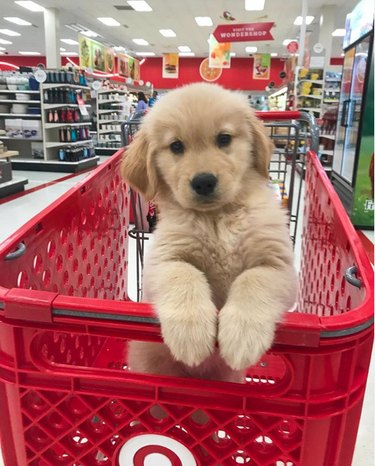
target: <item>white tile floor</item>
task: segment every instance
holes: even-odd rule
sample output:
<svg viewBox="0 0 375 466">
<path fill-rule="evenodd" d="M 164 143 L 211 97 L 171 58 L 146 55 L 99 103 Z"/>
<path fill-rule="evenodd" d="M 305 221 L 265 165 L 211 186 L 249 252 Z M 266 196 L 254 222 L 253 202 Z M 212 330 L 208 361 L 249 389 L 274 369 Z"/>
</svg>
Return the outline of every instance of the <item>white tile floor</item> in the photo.
<svg viewBox="0 0 375 466">
<path fill-rule="evenodd" d="M 0 205 L 0 243 L 12 234 L 21 226 L 66 191 L 87 176 L 87 174 L 82 174 L 68 180 L 64 181 L 58 183 L 4 204 Z M 356 447 L 352 466 L 374 466 L 374 365 L 375 365 L 373 356 L 369 377 L 362 415 L 358 434 Z M 64 174 L 59 174 L 36 172 L 26 172 L 16 171 L 17 175 L 29 177 L 30 182 L 27 189 L 55 179 L 65 176 Z M 131 288 L 131 295 L 134 296 L 135 292 L 135 284 L 133 280 L 130 284 Z M 132 247 L 130 254 L 130 262 L 134 264 L 134 248 Z M 366 235 L 373 241 L 373 232 L 366 232 Z M 0 453 L 0 466 L 4 466 L 2 459 Z M 8 466 L 18 466 L 16 465 L 5 465 Z"/>
</svg>

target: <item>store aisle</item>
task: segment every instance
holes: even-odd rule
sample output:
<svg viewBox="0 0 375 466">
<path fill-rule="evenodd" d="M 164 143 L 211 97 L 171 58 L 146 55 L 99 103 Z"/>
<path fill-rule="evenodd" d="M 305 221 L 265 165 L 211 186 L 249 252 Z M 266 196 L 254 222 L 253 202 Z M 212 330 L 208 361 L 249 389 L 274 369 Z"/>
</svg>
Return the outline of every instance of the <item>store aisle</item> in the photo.
<svg viewBox="0 0 375 466">
<path fill-rule="evenodd" d="M 68 179 L 51 185 L 36 191 L 0 205 L 0 243 L 7 238 L 21 226 L 76 184 L 84 179 L 89 173 L 84 173 L 72 177 Z M 374 405 L 375 381 L 375 370 L 374 355 L 373 355 L 362 415 L 358 433 L 357 442 L 352 466 L 374 466 L 374 446 L 373 442 L 374 434 L 374 425 L 373 421 Z M 129 294 L 132 299 L 136 296 L 136 254 L 135 241 L 129 238 L 129 275 L 128 284 Z M 56 175 L 46 173 L 28 172 L 28 176 L 34 180 L 35 186 L 39 183 L 46 180 L 53 181 Z M 366 236 L 373 241 L 373 232 L 366 232 Z M 296 265 L 299 261 L 298 243 L 297 242 L 296 259 Z M 4 466 L 4 464 L 0 453 L 0 466 Z M 146 241 L 145 246 L 147 254 L 147 248 L 151 241 Z M 302 221 L 298 229 L 300 230 Z"/>
</svg>

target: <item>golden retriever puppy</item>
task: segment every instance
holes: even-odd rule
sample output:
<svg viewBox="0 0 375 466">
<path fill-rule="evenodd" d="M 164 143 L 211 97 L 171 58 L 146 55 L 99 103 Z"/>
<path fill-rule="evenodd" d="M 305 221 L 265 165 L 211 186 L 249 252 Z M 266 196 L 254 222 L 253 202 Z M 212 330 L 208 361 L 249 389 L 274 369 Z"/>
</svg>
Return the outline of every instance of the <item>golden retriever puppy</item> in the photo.
<svg viewBox="0 0 375 466">
<path fill-rule="evenodd" d="M 156 199 L 160 213 L 152 248 L 144 268 L 144 298 L 153 305 L 160 320 L 164 344 L 132 342 L 129 349 L 129 366 L 134 371 L 169 375 L 198 377 L 232 381 L 240 379 L 241 370 L 256 363 L 272 344 L 276 326 L 282 315 L 295 303 L 296 279 L 286 217 L 268 183 L 268 167 L 273 148 L 261 122 L 256 118 L 245 97 L 215 85 L 199 83 L 174 90 L 163 97 L 145 118 L 137 135 L 124 154 L 122 165 L 122 175 L 132 187 L 149 199 Z"/>
</svg>

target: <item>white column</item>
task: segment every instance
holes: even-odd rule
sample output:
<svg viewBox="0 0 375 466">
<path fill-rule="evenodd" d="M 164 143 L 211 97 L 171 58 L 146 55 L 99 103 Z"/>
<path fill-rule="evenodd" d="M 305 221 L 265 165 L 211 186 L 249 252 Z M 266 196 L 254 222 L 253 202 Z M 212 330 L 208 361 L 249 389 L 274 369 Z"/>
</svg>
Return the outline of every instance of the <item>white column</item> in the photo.
<svg viewBox="0 0 375 466">
<path fill-rule="evenodd" d="M 319 34 L 319 41 L 324 47 L 325 60 L 324 67 L 325 71 L 330 65 L 330 60 L 332 53 L 332 33 L 334 29 L 335 23 L 335 16 L 336 6 L 332 5 L 322 6 L 321 13 L 320 25 Z"/>
<path fill-rule="evenodd" d="M 302 10 L 301 14 L 302 18 L 302 22 L 300 30 L 299 51 L 298 62 L 298 66 L 302 66 L 304 62 L 305 41 L 306 31 L 306 18 L 308 10 L 308 0 L 302 0 Z"/>
<path fill-rule="evenodd" d="M 47 68 L 54 68 L 52 69 L 60 68 L 61 64 L 60 49 L 60 34 L 59 13 L 56 8 L 44 8 L 44 20 L 45 42 L 46 60 L 46 64 Z"/>
</svg>

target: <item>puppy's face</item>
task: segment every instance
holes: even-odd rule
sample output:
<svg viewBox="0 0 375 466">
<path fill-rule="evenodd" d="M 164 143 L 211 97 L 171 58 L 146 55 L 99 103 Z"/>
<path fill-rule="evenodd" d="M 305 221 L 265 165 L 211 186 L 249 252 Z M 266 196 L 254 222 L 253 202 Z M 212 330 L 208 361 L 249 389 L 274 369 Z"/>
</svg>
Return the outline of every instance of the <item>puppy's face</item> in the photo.
<svg viewBox="0 0 375 466">
<path fill-rule="evenodd" d="M 270 142 L 266 137 L 261 124 L 252 113 L 246 100 L 241 96 L 216 86 L 205 84 L 195 84 L 172 92 L 162 98 L 145 119 L 141 129 L 125 154 L 123 164 L 123 174 L 132 186 L 152 198 L 157 193 L 173 199 L 184 208 L 199 210 L 213 210 L 233 202 L 250 181 L 249 174 L 267 177 L 267 169 L 271 148 Z"/>
</svg>

